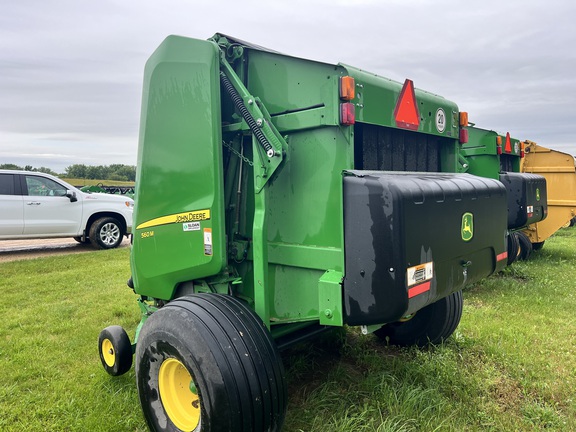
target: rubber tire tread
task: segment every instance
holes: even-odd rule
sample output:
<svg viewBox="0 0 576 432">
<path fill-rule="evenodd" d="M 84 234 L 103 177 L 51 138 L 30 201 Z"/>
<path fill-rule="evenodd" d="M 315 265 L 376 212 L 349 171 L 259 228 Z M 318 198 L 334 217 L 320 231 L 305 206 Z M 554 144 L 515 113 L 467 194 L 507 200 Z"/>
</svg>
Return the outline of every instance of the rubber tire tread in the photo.
<svg viewBox="0 0 576 432">
<path fill-rule="evenodd" d="M 533 251 L 538 251 L 542 249 L 545 243 L 545 241 L 540 242 L 532 243 L 532 247 Z"/>
<path fill-rule="evenodd" d="M 98 341 L 99 353 L 101 362 L 106 372 L 112 376 L 119 376 L 124 374 L 129 371 L 132 365 L 133 357 L 132 346 L 129 338 L 125 330 L 121 326 L 115 325 L 107 327 L 100 332 Z M 105 339 L 109 339 L 112 343 L 115 353 L 115 364 L 111 367 L 107 365 L 103 357 L 102 348 L 102 343 Z"/>
<path fill-rule="evenodd" d="M 191 360 L 190 368 L 199 390 L 202 410 L 201 431 L 273 431 L 280 430 L 284 420 L 287 402 L 287 390 L 283 365 L 277 349 L 268 331 L 258 316 L 238 300 L 231 296 L 218 294 L 194 294 L 176 299 L 152 315 L 143 326 L 137 347 L 136 364 L 138 388 L 142 407 L 149 426 L 152 430 L 178 430 L 170 421 L 162 428 L 154 416 L 154 410 L 147 406 L 148 395 L 143 394 L 145 377 L 140 376 L 141 362 L 146 353 L 148 340 L 160 334 L 163 326 L 174 332 L 192 326 L 192 331 L 187 338 L 181 337 L 174 344 L 183 343 L 183 349 L 193 357 L 202 350 L 208 350 L 210 355 Z M 187 323 L 175 322 L 182 313 L 192 320 Z M 218 369 L 217 374 L 209 373 L 212 366 Z M 180 353 L 181 357 L 186 357 L 186 352 Z"/>
<path fill-rule="evenodd" d="M 89 232 L 89 240 L 93 247 L 97 249 L 114 249 L 120 245 L 125 234 L 121 224 L 116 218 L 110 217 L 103 217 L 94 221 L 90 227 Z M 102 242 L 98 233 L 103 225 L 107 223 L 113 223 L 117 225 L 120 231 L 120 235 L 118 241 L 114 245 L 110 246 Z"/>
<path fill-rule="evenodd" d="M 528 236 L 524 232 L 520 231 L 517 232 L 519 244 L 519 253 L 518 258 L 521 260 L 528 260 L 532 251 L 533 247 L 531 242 Z"/>
<path fill-rule="evenodd" d="M 415 313 L 414 317 L 407 321 L 388 324 L 375 332 L 376 336 L 383 340 L 387 340 L 391 345 L 406 346 L 415 346 L 423 347 L 430 344 L 435 345 L 441 343 L 451 336 L 458 326 L 462 315 L 463 305 L 463 300 L 462 291 L 458 291 L 427 306 Z"/>
<path fill-rule="evenodd" d="M 507 265 L 511 265 L 513 263 L 517 260 L 520 247 L 518 236 L 517 237 L 516 232 L 510 232 L 507 238 Z"/>
</svg>

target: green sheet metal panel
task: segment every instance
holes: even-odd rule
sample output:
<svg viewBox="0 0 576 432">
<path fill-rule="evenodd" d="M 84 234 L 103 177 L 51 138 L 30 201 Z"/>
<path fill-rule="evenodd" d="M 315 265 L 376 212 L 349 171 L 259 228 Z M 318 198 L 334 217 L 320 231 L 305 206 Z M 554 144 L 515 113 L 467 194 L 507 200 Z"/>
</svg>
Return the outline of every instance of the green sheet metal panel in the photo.
<svg viewBox="0 0 576 432">
<path fill-rule="evenodd" d="M 469 126 L 467 127 L 469 138 L 467 143 L 462 144 L 460 151 L 461 155 L 465 158 L 468 164 L 467 172 L 476 175 L 489 178 L 499 179 L 499 173 L 503 171 L 514 172 L 520 172 L 520 162 L 521 144 L 518 139 L 510 138 L 510 143 L 508 149 L 506 145 L 506 135 L 501 135 L 494 131 Z M 500 137 L 502 154 L 498 154 L 497 145 L 497 138 Z"/>
<path fill-rule="evenodd" d="M 341 65 L 349 75 L 355 78 L 357 88 L 356 96 L 353 101 L 356 105 L 356 120 L 361 122 L 397 128 L 394 113 L 403 85 L 400 83 L 348 65 Z M 459 130 L 458 125 L 459 108 L 456 104 L 440 96 L 415 88 L 415 93 L 420 121 L 417 131 L 419 132 L 458 139 Z"/>
<path fill-rule="evenodd" d="M 177 283 L 219 273 L 226 261 L 224 224 L 223 215 L 223 176 L 221 147 L 220 93 L 219 74 L 219 50 L 215 43 L 171 36 L 164 41 L 147 62 L 145 70 L 141 125 L 136 179 L 137 191 L 134 215 L 134 242 L 131 257 L 132 269 L 136 293 L 169 300 Z"/>
</svg>

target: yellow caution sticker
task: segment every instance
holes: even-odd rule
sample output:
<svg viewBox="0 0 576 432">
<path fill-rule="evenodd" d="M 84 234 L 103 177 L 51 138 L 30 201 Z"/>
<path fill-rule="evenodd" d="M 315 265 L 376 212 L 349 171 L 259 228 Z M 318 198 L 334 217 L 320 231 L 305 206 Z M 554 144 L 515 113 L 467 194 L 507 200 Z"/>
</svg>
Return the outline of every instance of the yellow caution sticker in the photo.
<svg viewBox="0 0 576 432">
<path fill-rule="evenodd" d="M 136 227 L 136 229 L 143 229 L 161 225 L 165 225 L 170 224 L 177 223 L 196 222 L 208 220 L 210 219 L 210 209 L 206 209 L 204 210 L 192 211 L 180 213 L 164 216 L 150 220 L 141 224 Z"/>
</svg>

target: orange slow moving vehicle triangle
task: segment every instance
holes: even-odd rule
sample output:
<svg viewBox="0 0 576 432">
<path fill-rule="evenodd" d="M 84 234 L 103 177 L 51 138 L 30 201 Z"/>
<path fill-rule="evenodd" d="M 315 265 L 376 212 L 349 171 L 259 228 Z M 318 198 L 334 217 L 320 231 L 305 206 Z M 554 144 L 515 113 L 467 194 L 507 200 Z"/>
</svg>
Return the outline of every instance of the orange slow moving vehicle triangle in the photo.
<svg viewBox="0 0 576 432">
<path fill-rule="evenodd" d="M 406 79 L 403 87 L 400 93 L 394 112 L 394 116 L 397 127 L 412 130 L 418 130 L 420 117 L 415 95 L 413 82 L 412 80 Z"/>
<path fill-rule="evenodd" d="M 512 151 L 510 136 L 510 134 L 508 131 L 506 135 L 505 148 L 505 152 L 507 153 L 511 153 Z"/>
</svg>

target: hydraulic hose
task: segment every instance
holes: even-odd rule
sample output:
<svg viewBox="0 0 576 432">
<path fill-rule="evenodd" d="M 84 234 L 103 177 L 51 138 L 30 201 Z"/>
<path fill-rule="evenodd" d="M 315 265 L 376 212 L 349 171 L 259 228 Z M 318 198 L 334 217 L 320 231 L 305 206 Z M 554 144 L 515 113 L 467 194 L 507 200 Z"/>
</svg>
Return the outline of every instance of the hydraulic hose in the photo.
<svg viewBox="0 0 576 432">
<path fill-rule="evenodd" d="M 273 148 L 256 122 L 246 107 L 241 97 L 229 79 L 224 72 L 220 71 L 220 77 L 222 84 L 238 110 L 256 138 L 265 151 L 268 157 L 274 156 L 275 152 Z"/>
</svg>

